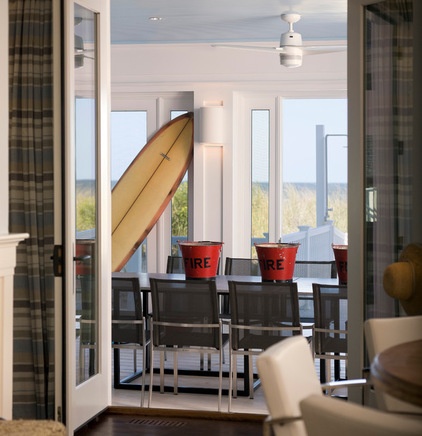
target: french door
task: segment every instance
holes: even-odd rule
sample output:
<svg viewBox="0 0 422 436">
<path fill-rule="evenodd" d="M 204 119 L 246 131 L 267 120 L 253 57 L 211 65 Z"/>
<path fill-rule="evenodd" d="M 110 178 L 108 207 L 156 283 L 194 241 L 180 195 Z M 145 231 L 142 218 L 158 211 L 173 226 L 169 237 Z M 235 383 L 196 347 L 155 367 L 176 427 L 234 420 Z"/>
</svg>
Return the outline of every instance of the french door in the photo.
<svg viewBox="0 0 422 436">
<path fill-rule="evenodd" d="M 109 58 L 110 54 L 109 21 L 109 0 L 66 0 L 64 4 L 65 40 L 65 141 L 64 164 L 64 230 L 65 288 L 64 307 L 65 337 L 64 341 L 65 401 L 65 423 L 70 434 L 104 409 L 111 403 L 111 342 L 110 327 L 111 323 L 110 270 L 110 184 L 108 171 L 109 149 Z"/>
<path fill-rule="evenodd" d="M 410 243 L 421 240 L 421 180 L 419 166 L 422 151 L 417 140 L 421 131 L 421 88 L 415 79 L 420 77 L 421 66 L 419 45 L 414 43 L 420 35 L 422 11 L 420 0 L 349 0 L 348 5 L 348 93 L 349 143 L 354 145 L 348 148 L 349 170 L 349 218 L 348 287 L 355 292 L 350 292 L 349 298 L 348 373 L 351 378 L 361 377 L 362 369 L 367 365 L 364 338 L 362 334 L 364 321 L 376 317 L 392 317 L 401 315 L 402 310 L 395 301 L 385 293 L 382 282 L 384 270 L 391 263 L 397 260 L 402 250 Z"/>
</svg>

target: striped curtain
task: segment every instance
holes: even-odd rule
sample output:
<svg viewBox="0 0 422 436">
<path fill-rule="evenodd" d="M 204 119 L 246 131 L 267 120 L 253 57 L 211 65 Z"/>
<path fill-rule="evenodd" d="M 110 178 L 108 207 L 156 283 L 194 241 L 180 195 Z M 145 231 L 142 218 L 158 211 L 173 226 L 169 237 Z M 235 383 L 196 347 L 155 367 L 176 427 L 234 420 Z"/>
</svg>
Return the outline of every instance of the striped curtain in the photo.
<svg viewBox="0 0 422 436">
<path fill-rule="evenodd" d="M 14 418 L 54 419 L 54 280 L 51 260 L 53 245 L 53 94 L 52 35 L 52 0 L 9 0 L 9 82 L 10 88 L 9 155 L 10 233 L 29 233 L 30 237 L 18 246 L 14 293 L 14 405 L 13 412 Z"/>
</svg>

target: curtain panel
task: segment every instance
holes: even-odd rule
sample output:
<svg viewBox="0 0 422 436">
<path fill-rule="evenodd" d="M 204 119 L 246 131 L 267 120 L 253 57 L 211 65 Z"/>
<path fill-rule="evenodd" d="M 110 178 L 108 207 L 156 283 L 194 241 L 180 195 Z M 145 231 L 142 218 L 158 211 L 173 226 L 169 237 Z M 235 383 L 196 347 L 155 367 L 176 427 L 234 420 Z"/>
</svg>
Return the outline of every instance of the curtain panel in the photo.
<svg viewBox="0 0 422 436">
<path fill-rule="evenodd" d="M 54 210 L 53 205 L 53 72 L 52 0 L 9 0 L 9 88 L 10 93 L 9 146 L 9 220 L 11 233 L 29 233 L 30 237 L 18 247 L 14 289 L 14 397 L 13 418 L 54 419 L 54 279 L 52 266 Z"/>
</svg>

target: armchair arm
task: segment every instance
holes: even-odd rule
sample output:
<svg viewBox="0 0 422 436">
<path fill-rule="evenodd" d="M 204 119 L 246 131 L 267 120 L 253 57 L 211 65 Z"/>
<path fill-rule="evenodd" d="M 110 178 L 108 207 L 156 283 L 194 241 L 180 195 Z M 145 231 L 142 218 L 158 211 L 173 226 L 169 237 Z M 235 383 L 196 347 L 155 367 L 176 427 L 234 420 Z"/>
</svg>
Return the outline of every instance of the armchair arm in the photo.
<svg viewBox="0 0 422 436">
<path fill-rule="evenodd" d="M 359 387 L 361 386 L 365 386 L 369 383 L 366 379 L 362 378 L 360 379 L 356 379 L 337 381 L 330 382 L 322 384 L 321 385 L 322 390 L 325 391 L 331 391 L 336 388 L 341 387 L 351 387 L 355 386 Z"/>
<path fill-rule="evenodd" d="M 324 394 L 331 397 L 333 390 L 338 388 L 361 387 L 366 388 L 366 389 L 370 388 L 370 384 L 366 378 L 362 378 L 360 379 L 355 379 L 339 381 L 335 381 L 321 384 L 321 388 Z M 366 394 L 365 389 L 362 394 L 362 404 L 363 402 Z"/>
</svg>

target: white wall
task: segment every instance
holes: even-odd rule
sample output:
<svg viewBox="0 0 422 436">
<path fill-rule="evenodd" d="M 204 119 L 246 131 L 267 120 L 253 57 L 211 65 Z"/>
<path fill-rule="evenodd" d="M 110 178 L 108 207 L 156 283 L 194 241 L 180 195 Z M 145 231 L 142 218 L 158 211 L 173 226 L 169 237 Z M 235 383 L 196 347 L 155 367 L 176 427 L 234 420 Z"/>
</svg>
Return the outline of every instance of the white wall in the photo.
<svg viewBox="0 0 422 436">
<path fill-rule="evenodd" d="M 346 92 L 346 52 L 311 56 L 305 57 L 302 67 L 290 69 L 280 66 L 278 56 L 272 53 L 266 53 L 213 47 L 202 44 L 146 45 L 112 45 L 112 78 L 113 88 L 124 86 L 133 89 L 143 85 L 160 85 L 160 91 L 182 87 L 193 88 L 203 84 L 207 86 L 211 84 L 232 88 L 242 87 L 249 91 L 254 89 L 285 90 L 295 88 L 299 91 L 299 85 L 304 86 L 303 91 L 324 88 Z"/>
</svg>

